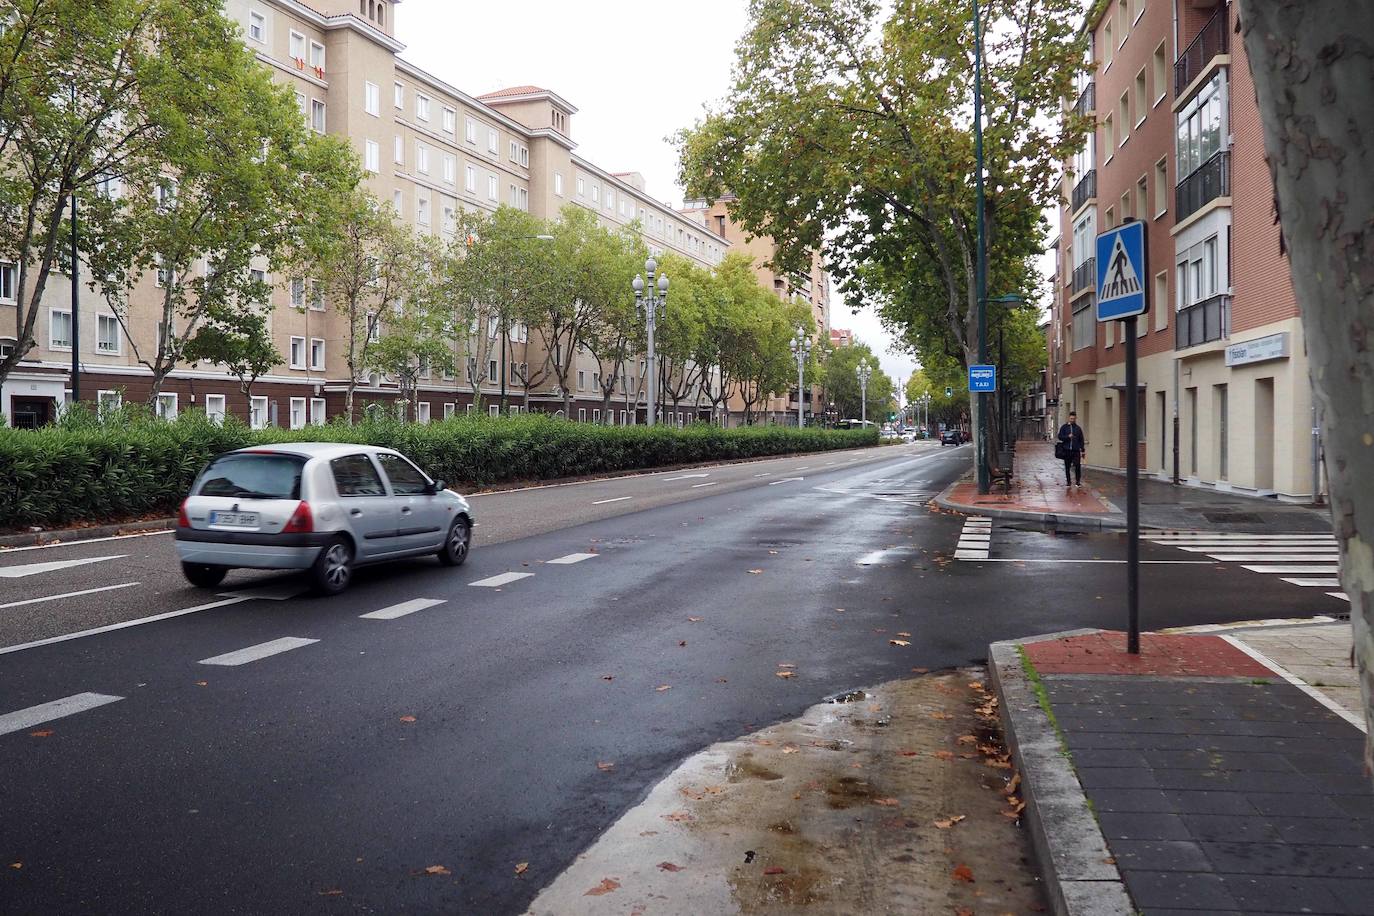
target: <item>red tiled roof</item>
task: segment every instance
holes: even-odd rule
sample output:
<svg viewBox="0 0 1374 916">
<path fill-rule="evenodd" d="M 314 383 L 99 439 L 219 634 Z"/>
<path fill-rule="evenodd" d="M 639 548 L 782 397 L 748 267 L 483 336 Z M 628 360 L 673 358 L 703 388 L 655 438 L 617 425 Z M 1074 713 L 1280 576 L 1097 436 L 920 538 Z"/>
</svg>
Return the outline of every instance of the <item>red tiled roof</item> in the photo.
<svg viewBox="0 0 1374 916">
<path fill-rule="evenodd" d="M 489 99 L 534 94 L 548 91 L 532 85 L 511 87 L 494 91 L 478 96 L 479 99 Z"/>
</svg>

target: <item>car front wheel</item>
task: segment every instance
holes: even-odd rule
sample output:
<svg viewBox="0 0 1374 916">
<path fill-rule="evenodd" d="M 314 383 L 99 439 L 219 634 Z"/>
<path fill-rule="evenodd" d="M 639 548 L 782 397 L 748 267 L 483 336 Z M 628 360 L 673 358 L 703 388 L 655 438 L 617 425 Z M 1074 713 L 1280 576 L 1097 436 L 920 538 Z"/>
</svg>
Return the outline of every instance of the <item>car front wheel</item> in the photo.
<svg viewBox="0 0 1374 916">
<path fill-rule="evenodd" d="M 345 590 L 351 582 L 353 554 L 352 546 L 344 538 L 336 538 L 328 543 L 321 551 L 311 569 L 311 577 L 316 590 L 325 595 L 337 594 Z"/>
<path fill-rule="evenodd" d="M 200 588 L 211 588 L 220 584 L 228 572 L 228 568 L 223 566 L 191 563 L 182 562 L 182 570 L 187 580 L 193 585 Z"/>
<path fill-rule="evenodd" d="M 461 566 L 466 559 L 470 549 L 471 537 L 471 525 L 465 518 L 458 518 L 453 521 L 449 529 L 444 543 L 438 553 L 438 557 L 441 563 L 446 566 Z"/>
</svg>

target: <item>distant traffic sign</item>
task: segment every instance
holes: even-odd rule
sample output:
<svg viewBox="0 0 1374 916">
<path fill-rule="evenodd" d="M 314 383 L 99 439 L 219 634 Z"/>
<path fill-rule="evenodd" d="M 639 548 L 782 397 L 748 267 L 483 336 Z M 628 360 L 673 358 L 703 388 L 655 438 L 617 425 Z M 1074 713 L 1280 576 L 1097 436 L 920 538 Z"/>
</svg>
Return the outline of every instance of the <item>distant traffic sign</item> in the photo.
<svg viewBox="0 0 1374 916">
<path fill-rule="evenodd" d="M 1099 322 L 1126 318 L 1145 314 L 1148 308 L 1144 279 L 1147 275 L 1146 269 L 1145 222 L 1132 221 L 1098 235 L 1096 241 L 1097 318 Z"/>
<path fill-rule="evenodd" d="M 997 390 L 996 383 L 996 367 L 992 365 L 971 365 L 968 370 L 969 384 L 969 391 L 975 393 L 995 392 Z"/>
</svg>

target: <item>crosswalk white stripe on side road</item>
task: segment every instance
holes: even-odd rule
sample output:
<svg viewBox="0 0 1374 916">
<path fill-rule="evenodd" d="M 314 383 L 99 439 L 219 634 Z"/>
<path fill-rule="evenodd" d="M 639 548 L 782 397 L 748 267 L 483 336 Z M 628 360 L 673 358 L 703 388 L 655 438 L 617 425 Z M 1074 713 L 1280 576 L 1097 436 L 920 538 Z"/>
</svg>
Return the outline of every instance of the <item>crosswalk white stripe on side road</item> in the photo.
<svg viewBox="0 0 1374 916">
<path fill-rule="evenodd" d="M 597 557 L 599 554 L 591 553 L 574 553 L 548 561 L 546 565 L 570 565 L 585 561 Z"/>
<path fill-rule="evenodd" d="M 1242 568 L 1254 572 L 1272 574 L 1321 574 L 1333 576 L 1338 575 L 1340 567 L 1332 565 L 1326 566 L 1302 565 L 1243 565 Z"/>
<path fill-rule="evenodd" d="M 1282 581 L 1292 584 L 1305 587 L 1334 588 L 1338 588 L 1341 584 L 1338 578 L 1283 578 Z"/>
<path fill-rule="evenodd" d="M 1293 552 L 1277 555 L 1241 553 L 1211 553 L 1207 555 L 1213 559 L 1225 562 L 1256 563 L 1330 562 L 1334 562 L 1337 558 L 1333 556 L 1324 554 L 1311 554 L 1304 552 Z"/>
<path fill-rule="evenodd" d="M 358 615 L 363 619 L 392 620 L 435 606 L 445 603 L 445 599 L 417 598 L 371 612 Z"/>
<path fill-rule="evenodd" d="M 526 578 L 532 577 L 533 573 L 526 573 L 509 572 L 469 583 L 469 586 L 495 588 Z"/>
<path fill-rule="evenodd" d="M 199 664 L 219 666 L 239 666 L 309 645 L 320 641 L 316 639 L 293 637 L 284 637 L 202 660 Z"/>
<path fill-rule="evenodd" d="M 1177 549 L 1193 553 L 1238 552 L 1243 551 L 1249 553 L 1276 554 L 1295 552 L 1331 554 L 1337 554 L 1339 549 L 1335 546 L 1313 545 L 1296 545 L 1274 546 L 1270 544 L 1259 545 L 1247 544 L 1229 543 L 1203 546 L 1190 546 L 1174 545 Z"/>
<path fill-rule="evenodd" d="M 86 692 L 41 704 L 0 716 L 0 736 L 36 726 L 61 718 L 122 700 L 123 697 Z"/>
</svg>

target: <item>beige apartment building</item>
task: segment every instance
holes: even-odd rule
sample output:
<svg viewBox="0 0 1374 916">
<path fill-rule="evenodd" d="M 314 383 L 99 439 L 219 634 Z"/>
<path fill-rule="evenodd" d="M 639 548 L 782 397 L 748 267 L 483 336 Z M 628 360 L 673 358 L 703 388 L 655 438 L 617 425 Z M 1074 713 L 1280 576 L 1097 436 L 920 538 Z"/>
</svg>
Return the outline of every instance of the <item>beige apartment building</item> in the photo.
<svg viewBox="0 0 1374 916">
<path fill-rule="evenodd" d="M 1047 334 L 1050 364 L 1046 377 L 1053 426 L 1075 409 L 1086 434 L 1088 464 L 1111 469 L 1124 468 L 1127 448 L 1137 448 L 1141 469 L 1162 479 L 1295 501 L 1309 500 L 1320 485 L 1313 461 L 1314 423 L 1307 354 L 1286 258 L 1281 252 L 1258 112 L 1233 4 L 1211 0 L 1111 0 L 1086 27 L 1091 37 L 1091 70 L 1080 86 L 1076 110 L 1093 117 L 1096 128 L 1066 171 L 1061 205 L 1054 306 Z M 1096 322 L 1095 235 L 1130 218 L 1146 222 L 1150 314 L 1139 321 L 1139 441 L 1126 442 L 1123 327 Z"/>
<path fill-rule="evenodd" d="M 504 203 L 550 219 L 570 204 L 593 210 L 607 227 L 637 223 L 652 253 L 673 252 L 708 268 L 718 263 L 732 243 L 700 213 L 681 213 L 651 197 L 638 173 L 613 173 L 577 155 L 572 121 L 578 109 L 555 92 L 527 85 L 474 97 L 406 61 L 396 34 L 399 0 L 225 0 L 225 13 L 242 27 L 245 45 L 294 92 L 303 117 L 314 130 L 346 137 L 365 167 L 369 189 L 417 231 L 452 238 L 459 209 L 492 211 Z M 297 427 L 325 421 L 344 411 L 346 328 L 310 279 L 266 276 L 275 289 L 270 328 L 285 362 L 257 382 L 251 403 L 246 403 L 235 379 L 213 364 L 180 366 L 164 383 L 158 409 L 168 417 L 188 408 L 238 415 L 252 424 Z M 482 353 L 452 374 L 433 373 L 420 381 L 417 414 L 421 421 L 473 410 L 468 372 L 478 377 L 484 409 L 495 412 L 503 390 L 512 411 L 562 412 L 563 400 L 535 332 L 516 325 L 503 333 L 493 325 L 469 352 Z M 0 410 L 14 425 L 41 425 L 70 398 L 71 304 L 69 285 L 54 277 L 35 333 L 39 343 L 0 391 Z M 147 400 L 151 379 L 103 301 L 83 285 L 80 345 L 82 396 L 106 404 Z M 644 421 L 644 357 L 632 360 L 617 383 L 609 415 L 604 417 L 600 367 L 590 353 L 579 353 L 571 379 L 574 419 L 622 424 Z M 373 372 L 356 393 L 358 403 L 387 402 L 397 395 L 394 382 Z M 693 398 L 663 421 L 677 423 L 710 418 L 709 400 Z M 135 305 L 131 331 L 143 346 L 152 346 L 158 332 L 154 309 L 142 320 Z M 156 278 L 149 277 L 133 301 L 154 301 Z M 0 328 L 13 322 L 4 318 L 6 285 L 0 264 Z"/>
</svg>

